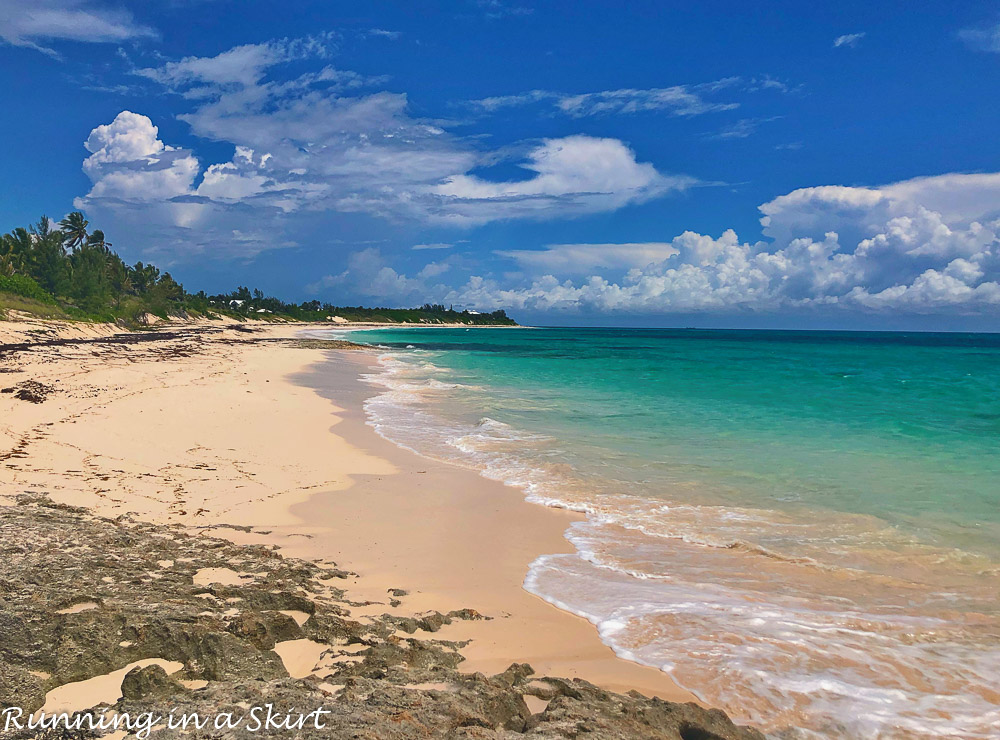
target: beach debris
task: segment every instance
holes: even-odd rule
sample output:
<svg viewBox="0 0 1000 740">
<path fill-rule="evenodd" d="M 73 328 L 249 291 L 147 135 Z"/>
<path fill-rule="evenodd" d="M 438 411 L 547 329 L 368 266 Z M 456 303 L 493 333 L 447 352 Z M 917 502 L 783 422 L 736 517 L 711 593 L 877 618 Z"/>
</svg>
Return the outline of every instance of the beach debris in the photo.
<svg viewBox="0 0 1000 740">
<path fill-rule="evenodd" d="M 15 398 L 37 404 L 44 402 L 48 396 L 56 391 L 55 387 L 33 380 L 26 380 L 18 383 L 14 386 L 0 389 L 0 393 L 13 394 Z"/>
</svg>

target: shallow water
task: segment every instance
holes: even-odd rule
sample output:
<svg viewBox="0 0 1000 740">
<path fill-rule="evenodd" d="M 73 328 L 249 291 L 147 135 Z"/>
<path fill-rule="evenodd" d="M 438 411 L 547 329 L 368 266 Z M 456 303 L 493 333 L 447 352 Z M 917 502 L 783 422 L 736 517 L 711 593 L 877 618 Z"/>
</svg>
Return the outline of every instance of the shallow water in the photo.
<svg viewBox="0 0 1000 740">
<path fill-rule="evenodd" d="M 541 556 L 526 577 L 527 590 L 593 621 L 605 642 L 624 657 L 672 672 L 678 682 L 741 719 L 792 737 L 1000 737 L 1000 409 L 1000 335 L 569 329 L 407 329 L 352 333 L 350 338 L 383 346 L 379 372 L 368 378 L 381 391 L 365 404 L 369 420 L 383 436 L 418 452 L 465 465 L 522 489 L 536 503 L 577 509 L 589 515 L 566 533 L 577 553 Z"/>
</svg>

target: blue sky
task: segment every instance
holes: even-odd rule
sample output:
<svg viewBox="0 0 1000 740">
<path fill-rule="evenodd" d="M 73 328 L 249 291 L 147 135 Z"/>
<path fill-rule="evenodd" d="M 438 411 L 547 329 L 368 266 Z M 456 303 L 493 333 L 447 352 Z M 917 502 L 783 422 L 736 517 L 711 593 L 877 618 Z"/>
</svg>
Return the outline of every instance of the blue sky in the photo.
<svg viewBox="0 0 1000 740">
<path fill-rule="evenodd" d="M 494 0 L 443 2 L 243 2 L 212 0 L 114 3 L 103 0 L 0 0 L 0 85 L 3 92 L 0 229 L 81 207 L 126 258 L 166 265 L 189 289 L 224 290 L 242 282 L 289 299 L 395 305 L 438 301 L 483 310 L 504 307 L 523 320 L 543 323 L 1000 330 L 1000 10 L 993 3 L 769 3 L 761 9 L 737 2 L 536 3 Z"/>
</svg>

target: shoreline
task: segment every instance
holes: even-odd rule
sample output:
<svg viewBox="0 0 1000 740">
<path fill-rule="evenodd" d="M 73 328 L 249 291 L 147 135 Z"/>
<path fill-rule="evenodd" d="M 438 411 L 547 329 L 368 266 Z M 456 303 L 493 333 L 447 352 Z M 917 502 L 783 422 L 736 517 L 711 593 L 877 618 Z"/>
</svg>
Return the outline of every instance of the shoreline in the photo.
<svg viewBox="0 0 1000 740">
<path fill-rule="evenodd" d="M 305 330 L 331 327 L 294 324 L 251 326 L 255 336 L 235 327 L 190 328 L 163 342 L 63 345 L 2 354 L 3 385 L 34 382 L 50 389 L 41 403 L 29 403 L 4 395 L 0 443 L 9 452 L 0 483 L 0 504 L 25 491 L 43 492 L 59 505 L 82 506 L 101 517 L 129 516 L 158 525 L 184 527 L 200 536 L 222 538 L 236 544 L 276 547 L 284 556 L 339 565 L 361 574 L 345 584 L 354 619 L 412 618 L 428 611 L 473 609 L 492 620 L 453 620 L 439 629 L 440 639 L 469 642 L 459 672 L 500 673 L 514 662 L 530 662 L 541 674 L 578 678 L 617 691 L 635 690 L 675 701 L 694 699 L 662 672 L 617 658 L 588 621 L 559 609 L 521 588 L 528 564 L 541 553 L 571 551 L 561 532 L 577 515 L 528 503 L 519 492 L 460 468 L 428 460 L 382 439 L 366 424 L 361 404 L 373 392 L 358 377 L 370 353 L 339 351 L 295 339 Z M 404 596 L 385 598 L 387 588 L 410 591 Z"/>
<path fill-rule="evenodd" d="M 380 437 L 365 420 L 362 403 L 377 392 L 357 377 L 375 364 L 369 352 L 341 353 L 295 378 L 340 408 L 334 429 L 377 457 L 388 461 L 400 472 L 389 476 L 358 476 L 346 495 L 333 497 L 319 493 L 290 511 L 306 521 L 346 519 L 351 526 L 337 530 L 337 558 L 362 574 L 359 584 L 347 592 L 365 601 L 396 587 L 410 590 L 405 606 L 415 610 L 472 608 L 488 616 L 505 615 L 490 622 L 456 622 L 441 629 L 443 638 L 473 642 L 461 652 L 467 658 L 460 671 L 498 673 L 515 661 L 527 661 L 542 673 L 583 679 L 612 691 L 634 690 L 671 701 L 698 701 L 697 697 L 675 683 L 668 673 L 620 658 L 602 641 L 591 622 L 553 605 L 522 588 L 529 564 L 542 554 L 575 552 L 563 533 L 570 523 L 586 518 L 581 514 L 526 502 L 522 492 L 462 467 L 424 457 Z M 314 544 L 308 544 L 297 555 L 315 554 Z"/>
</svg>

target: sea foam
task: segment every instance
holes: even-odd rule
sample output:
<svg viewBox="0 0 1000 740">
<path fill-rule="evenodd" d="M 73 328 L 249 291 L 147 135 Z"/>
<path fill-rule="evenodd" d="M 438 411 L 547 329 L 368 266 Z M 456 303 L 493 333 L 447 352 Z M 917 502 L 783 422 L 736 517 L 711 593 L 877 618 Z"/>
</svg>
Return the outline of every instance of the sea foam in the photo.
<svg viewBox="0 0 1000 740">
<path fill-rule="evenodd" d="M 712 497 L 690 489 L 676 494 L 578 470 L 559 436 L 520 428 L 481 413 L 495 405 L 489 387 L 454 376 L 443 353 L 388 351 L 379 357 L 379 370 L 365 377 L 379 392 L 364 403 L 369 422 L 383 437 L 418 453 L 473 469 L 487 477 L 521 489 L 531 502 L 587 514 L 566 531 L 575 553 L 543 555 L 530 565 L 523 587 L 558 607 L 590 620 L 619 657 L 670 672 L 681 685 L 739 718 L 788 737 L 890 738 L 947 736 L 988 739 L 1000 735 L 1000 629 L 995 602 L 996 564 L 978 554 L 928 543 L 873 516 L 829 511 L 819 518 L 794 511 L 707 503 Z"/>
</svg>

